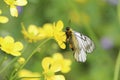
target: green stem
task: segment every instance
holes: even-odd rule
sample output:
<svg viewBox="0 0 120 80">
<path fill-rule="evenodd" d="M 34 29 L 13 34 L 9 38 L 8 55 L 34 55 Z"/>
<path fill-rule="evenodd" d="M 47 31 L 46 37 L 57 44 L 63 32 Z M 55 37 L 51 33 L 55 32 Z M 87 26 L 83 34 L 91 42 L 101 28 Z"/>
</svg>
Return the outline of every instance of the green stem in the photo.
<svg viewBox="0 0 120 80">
<path fill-rule="evenodd" d="M 51 39 L 47 39 L 44 41 L 39 45 L 38 45 L 36 49 L 34 49 L 30 56 L 26 59 L 25 63 L 22 65 L 20 69 L 24 67 L 25 65 L 30 59 L 38 49 L 40 47 L 44 44 L 49 40 Z"/>
<path fill-rule="evenodd" d="M 7 60 L 7 56 L 3 56 L 0 62 L 0 66 Z"/>
<path fill-rule="evenodd" d="M 10 65 L 16 61 L 18 57 L 16 57 L 9 63 L 7 63 L 9 64 L 5 66 L 0 72 L 0 74 L 6 70 Z"/>
<path fill-rule="evenodd" d="M 24 67 L 31 58 L 35 53 L 38 49 L 40 47 L 44 44 L 49 40 L 52 38 L 50 38 L 45 40 L 41 43 L 41 44 L 36 47 L 26 60 L 24 64 L 21 66 L 20 67 L 16 73 L 13 77 L 14 79 L 16 77 L 19 71 L 20 70 Z M 11 78 L 11 80 L 12 80 L 12 79 Z"/>
<path fill-rule="evenodd" d="M 119 71 L 120 71 L 120 51 L 119 51 L 117 59 L 116 60 L 115 70 L 114 70 L 114 79 L 113 80 L 118 80 L 119 77 Z M 118 21 L 119 21 L 119 23 L 120 23 L 120 0 L 118 0 L 117 11 L 118 12 Z M 119 24 L 120 25 L 120 24 Z"/>
<path fill-rule="evenodd" d="M 114 80 L 118 80 L 119 76 L 120 66 L 120 50 L 117 58 L 116 61 L 116 63 L 114 73 Z"/>
</svg>

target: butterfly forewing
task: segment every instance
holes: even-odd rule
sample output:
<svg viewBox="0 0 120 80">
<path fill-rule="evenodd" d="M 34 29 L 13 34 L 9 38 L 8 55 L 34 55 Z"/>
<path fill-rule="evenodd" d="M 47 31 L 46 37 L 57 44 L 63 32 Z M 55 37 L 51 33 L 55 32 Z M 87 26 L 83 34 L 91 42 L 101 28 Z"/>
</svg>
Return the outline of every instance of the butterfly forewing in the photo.
<svg viewBox="0 0 120 80">
<path fill-rule="evenodd" d="M 91 53 L 94 49 L 95 48 L 94 44 L 92 40 L 86 36 L 80 33 L 74 31 L 75 38 L 76 37 L 78 37 L 79 41 L 80 41 L 82 46 L 81 46 L 87 53 Z M 79 38 L 80 38 L 80 39 L 79 40 Z"/>
</svg>

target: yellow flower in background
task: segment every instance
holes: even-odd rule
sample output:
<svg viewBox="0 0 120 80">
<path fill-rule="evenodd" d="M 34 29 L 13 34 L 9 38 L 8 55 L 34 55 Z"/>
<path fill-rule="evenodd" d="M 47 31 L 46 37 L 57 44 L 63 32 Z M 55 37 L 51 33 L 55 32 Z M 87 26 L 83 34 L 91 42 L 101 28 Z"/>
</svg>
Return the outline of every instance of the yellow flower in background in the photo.
<svg viewBox="0 0 120 80">
<path fill-rule="evenodd" d="M 80 25 L 83 24 L 84 25 L 88 25 L 90 22 L 90 17 L 87 13 L 83 12 L 80 12 L 80 13 L 76 11 L 71 11 L 69 14 L 70 18 L 72 21 L 73 22 Z"/>
<path fill-rule="evenodd" d="M 25 60 L 25 58 L 21 57 L 17 60 L 19 64 L 24 64 Z"/>
<path fill-rule="evenodd" d="M 23 69 L 19 71 L 18 76 L 21 78 L 23 79 L 19 79 L 22 80 L 40 80 L 39 76 L 40 78 L 40 73 L 36 72 L 32 72 L 28 70 L 24 69 Z M 24 78 L 21 77 L 26 77 Z M 27 77 L 28 77 L 28 78 L 27 79 Z"/>
<path fill-rule="evenodd" d="M 88 1 L 86 0 L 74 0 L 77 2 L 81 4 L 84 4 Z"/>
<path fill-rule="evenodd" d="M 25 6 L 27 4 L 27 0 L 4 0 L 5 3 L 10 6 L 10 14 L 14 17 L 18 17 L 18 13 L 17 6 Z"/>
<path fill-rule="evenodd" d="M 77 11 L 73 10 L 69 12 L 69 16 L 73 23 L 78 24 L 79 26 L 80 22 L 80 16 L 81 16 Z"/>
<path fill-rule="evenodd" d="M 44 24 L 43 27 L 38 27 L 34 25 L 30 25 L 28 28 L 28 29 L 27 31 L 22 23 L 22 32 L 25 38 L 30 42 L 34 42 L 38 41 L 42 39 L 48 38 L 52 38 L 56 40 L 59 46 L 63 49 L 67 48 L 66 47 L 65 43 L 66 41 L 66 37 L 65 32 L 62 31 L 64 25 L 62 21 L 60 20 L 55 24 L 54 22 L 53 24 L 49 23 Z"/>
<path fill-rule="evenodd" d="M 86 13 L 83 12 L 79 15 L 81 15 L 81 21 L 84 25 L 88 25 L 90 22 L 90 16 Z"/>
<path fill-rule="evenodd" d="M 1 23 L 7 23 L 9 20 L 7 17 L 3 16 L 0 16 L 0 22 Z M 2 14 L 2 11 L 0 9 L 0 15 Z"/>
<path fill-rule="evenodd" d="M 14 56 L 20 56 L 21 54 L 21 52 L 20 52 L 23 48 L 23 44 L 20 42 L 14 42 L 14 40 L 11 36 L 7 36 L 4 38 L 0 37 L 0 49 L 7 53 L 8 54 L 10 54 Z"/>
<path fill-rule="evenodd" d="M 54 29 L 53 31 L 53 25 L 49 23 L 45 23 L 47 24 L 44 24 L 42 28 L 39 28 L 39 30 L 40 34 L 44 35 L 44 38 L 48 38 L 53 37 L 53 33 Z"/>
<path fill-rule="evenodd" d="M 66 73 L 70 71 L 70 69 L 71 61 L 63 58 L 63 56 L 59 53 L 55 53 L 52 58 L 50 57 L 45 57 L 42 61 L 42 66 L 44 70 L 43 75 L 45 76 L 45 80 L 65 80 L 65 77 L 62 75 L 57 74 L 56 76 L 56 72 L 61 72 L 59 71 Z"/>
<path fill-rule="evenodd" d="M 59 46 L 63 49 L 67 48 L 66 47 L 65 43 L 66 41 L 66 37 L 65 32 L 62 31 L 62 30 L 64 26 L 63 22 L 60 20 L 55 24 L 54 22 L 53 27 L 53 32 L 54 30 L 53 34 L 54 38 L 57 42 Z"/>
<path fill-rule="evenodd" d="M 40 34 L 39 29 L 38 27 L 34 25 L 30 25 L 27 30 L 25 28 L 23 24 L 22 25 L 22 32 L 25 38 L 30 42 L 35 42 L 39 40 L 44 38 L 45 36 L 42 34 Z"/>
</svg>

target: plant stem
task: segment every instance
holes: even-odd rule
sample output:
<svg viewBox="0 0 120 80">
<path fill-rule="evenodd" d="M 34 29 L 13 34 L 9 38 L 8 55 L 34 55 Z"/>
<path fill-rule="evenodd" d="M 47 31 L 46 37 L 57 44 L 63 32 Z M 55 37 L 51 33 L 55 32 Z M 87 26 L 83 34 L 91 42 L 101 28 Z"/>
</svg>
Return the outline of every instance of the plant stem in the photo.
<svg viewBox="0 0 120 80">
<path fill-rule="evenodd" d="M 119 76 L 120 66 L 120 49 L 118 55 L 119 56 L 117 56 L 115 68 L 114 73 L 114 79 L 112 80 L 118 80 Z M 117 9 L 118 16 L 119 26 L 120 24 L 120 0 L 118 0 Z"/>
<path fill-rule="evenodd" d="M 17 75 L 19 71 L 20 70 L 24 67 L 31 58 L 35 53 L 38 49 L 40 47 L 44 45 L 42 44 L 45 44 L 48 40 L 52 39 L 50 38 L 45 40 L 43 42 L 35 48 L 26 60 L 24 64 L 21 66 L 20 67 L 16 73 L 11 80 L 13 80 Z"/>
<path fill-rule="evenodd" d="M 117 8 L 118 16 L 119 24 L 120 22 L 120 0 L 118 0 Z"/>
<path fill-rule="evenodd" d="M 112 80 L 118 80 L 119 76 L 117 75 L 119 75 L 120 67 L 120 52 L 119 50 L 118 56 L 116 60 L 116 63 L 114 73 L 114 79 Z"/>
<path fill-rule="evenodd" d="M 5 56 L 1 57 L 2 58 L 0 62 L 0 66 L 7 60 L 7 56 L 3 55 Z"/>
</svg>

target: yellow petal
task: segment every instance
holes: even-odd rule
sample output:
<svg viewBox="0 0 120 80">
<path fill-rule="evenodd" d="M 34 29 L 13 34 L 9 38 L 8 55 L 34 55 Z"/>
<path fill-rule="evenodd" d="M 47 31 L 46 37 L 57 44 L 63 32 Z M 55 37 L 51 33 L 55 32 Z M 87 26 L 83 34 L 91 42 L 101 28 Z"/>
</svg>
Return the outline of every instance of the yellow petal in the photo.
<svg viewBox="0 0 120 80">
<path fill-rule="evenodd" d="M 61 42 L 58 42 L 58 46 L 59 44 L 60 48 L 65 49 L 66 47 L 65 43 Z"/>
<path fill-rule="evenodd" d="M 52 37 L 53 35 L 53 25 L 49 23 L 48 23 L 44 25 L 43 28 L 45 32 L 44 32 L 48 37 Z"/>
<path fill-rule="evenodd" d="M 28 32 L 34 34 L 32 35 L 37 35 L 38 33 L 38 28 L 34 25 L 30 25 L 28 29 Z"/>
<path fill-rule="evenodd" d="M 14 47 L 15 51 L 17 51 L 24 49 L 23 48 L 23 44 L 20 42 L 15 42 L 14 46 L 15 48 Z"/>
<path fill-rule="evenodd" d="M 27 4 L 27 0 L 16 0 L 15 3 L 15 5 L 19 6 L 23 6 Z"/>
<path fill-rule="evenodd" d="M 0 44 L 4 43 L 3 42 L 3 38 L 1 36 L 0 38 Z"/>
<path fill-rule="evenodd" d="M 65 77 L 62 75 L 55 75 L 53 79 L 54 80 L 65 80 Z"/>
<path fill-rule="evenodd" d="M 59 59 L 63 59 L 63 58 L 62 54 L 58 53 L 56 53 L 53 55 L 53 59 L 58 60 Z"/>
<path fill-rule="evenodd" d="M 62 68 L 61 72 L 63 73 L 67 73 L 72 69 L 70 67 L 62 67 Z"/>
<path fill-rule="evenodd" d="M 10 6 L 10 14 L 14 17 L 18 17 L 18 12 L 16 6 Z"/>
<path fill-rule="evenodd" d="M 18 76 L 21 77 L 40 77 L 40 73 L 36 72 L 32 72 L 28 70 L 24 69 L 23 69 L 19 71 Z M 24 78 L 21 80 L 41 80 L 38 78 Z"/>
<path fill-rule="evenodd" d="M 4 2 L 8 5 L 14 5 L 15 1 L 16 0 L 4 0 Z"/>
<path fill-rule="evenodd" d="M 6 23 L 10 20 L 8 18 L 4 16 L 0 16 L 0 23 Z"/>
<path fill-rule="evenodd" d="M 67 60 L 62 61 L 64 62 L 64 65 L 62 65 L 62 69 L 61 72 L 66 73 L 68 73 L 69 72 L 71 68 L 70 69 L 71 61 L 66 59 Z"/>
<path fill-rule="evenodd" d="M 57 63 L 55 62 L 51 65 L 50 70 L 54 72 L 58 72 L 61 71 L 61 63 L 60 65 L 58 61 Z"/>
<path fill-rule="evenodd" d="M 56 27 L 57 31 L 61 31 L 63 29 L 63 25 L 64 26 L 62 21 L 60 20 L 59 20 L 56 25 Z"/>
<path fill-rule="evenodd" d="M 42 61 L 42 66 L 44 70 L 49 70 L 50 65 L 53 63 L 53 59 L 48 57 L 45 57 Z"/>
<path fill-rule="evenodd" d="M 20 56 L 22 54 L 19 52 L 11 52 L 10 54 L 14 56 Z"/>
<path fill-rule="evenodd" d="M 14 39 L 10 36 L 6 36 L 4 39 L 5 42 L 10 43 L 14 43 Z"/>
</svg>

